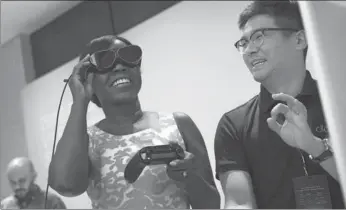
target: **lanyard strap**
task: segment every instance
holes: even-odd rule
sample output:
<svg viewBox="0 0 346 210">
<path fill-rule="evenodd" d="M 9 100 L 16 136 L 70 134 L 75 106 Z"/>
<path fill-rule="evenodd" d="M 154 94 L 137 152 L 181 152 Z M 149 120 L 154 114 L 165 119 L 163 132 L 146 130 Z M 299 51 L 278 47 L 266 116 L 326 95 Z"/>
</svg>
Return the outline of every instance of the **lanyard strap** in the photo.
<svg viewBox="0 0 346 210">
<path fill-rule="evenodd" d="M 302 164 L 304 171 L 305 176 L 309 176 L 306 165 L 306 162 L 304 156 L 301 151 L 301 150 L 298 149 L 302 162 Z"/>
</svg>

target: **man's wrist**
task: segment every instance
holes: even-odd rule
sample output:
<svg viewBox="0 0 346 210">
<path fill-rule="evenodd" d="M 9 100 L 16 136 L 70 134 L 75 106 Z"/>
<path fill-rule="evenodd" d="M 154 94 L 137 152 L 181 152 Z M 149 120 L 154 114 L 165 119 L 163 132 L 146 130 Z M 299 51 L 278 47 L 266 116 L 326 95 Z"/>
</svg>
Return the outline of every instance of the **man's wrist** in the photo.
<svg viewBox="0 0 346 210">
<path fill-rule="evenodd" d="M 313 138 L 310 142 L 303 150 L 308 154 L 315 158 L 321 155 L 325 150 L 325 146 L 321 139 L 317 137 L 313 136 Z"/>
</svg>

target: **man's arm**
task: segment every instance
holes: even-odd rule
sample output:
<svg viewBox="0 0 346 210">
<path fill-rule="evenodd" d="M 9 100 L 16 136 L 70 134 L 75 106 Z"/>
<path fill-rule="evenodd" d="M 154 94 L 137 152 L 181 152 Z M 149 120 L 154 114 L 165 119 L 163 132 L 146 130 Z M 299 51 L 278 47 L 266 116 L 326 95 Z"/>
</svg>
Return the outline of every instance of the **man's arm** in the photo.
<svg viewBox="0 0 346 210">
<path fill-rule="evenodd" d="M 220 174 L 220 180 L 225 197 L 225 204 L 224 209 L 251 209 L 256 208 L 256 204 L 254 195 L 253 190 L 251 178 L 248 172 L 243 171 L 239 170 L 234 170 Z"/>
<path fill-rule="evenodd" d="M 186 189 L 188 196 L 190 204 L 193 208 L 203 209 L 207 208 L 214 209 L 220 209 L 220 196 L 215 184 L 206 146 L 203 138 L 199 130 L 191 118 L 187 115 L 183 113 L 175 113 L 175 116 L 178 126 L 186 145 L 187 151 L 193 154 L 195 159 L 193 172 L 188 174 L 186 178 Z"/>
<path fill-rule="evenodd" d="M 244 149 L 241 140 L 238 136 L 236 126 L 232 122 L 229 116 L 224 115 L 221 119 L 218 125 L 215 137 L 214 147 L 216 166 L 216 178 L 220 180 L 225 198 L 225 209 L 247 209 L 256 208 L 256 204 L 251 178 L 248 172 L 249 171 Z"/>
</svg>

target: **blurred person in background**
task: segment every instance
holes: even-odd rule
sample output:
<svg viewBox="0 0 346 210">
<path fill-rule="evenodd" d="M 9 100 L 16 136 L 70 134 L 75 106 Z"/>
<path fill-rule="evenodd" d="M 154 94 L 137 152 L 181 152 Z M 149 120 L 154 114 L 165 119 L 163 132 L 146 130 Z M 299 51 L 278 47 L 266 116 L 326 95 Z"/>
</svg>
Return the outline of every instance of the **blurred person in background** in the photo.
<svg viewBox="0 0 346 210">
<path fill-rule="evenodd" d="M 9 196 L 1 201 L 0 209 L 44 209 L 45 199 L 45 191 L 42 191 L 38 185 L 35 182 L 37 175 L 33 164 L 28 158 L 24 157 L 17 157 L 12 160 L 8 165 L 7 174 L 9 182 L 14 194 Z M 47 197 L 47 203 L 46 207 L 49 209 L 66 209 L 64 202 L 56 195 L 49 193 Z"/>
<path fill-rule="evenodd" d="M 213 209 L 220 208 L 220 197 L 215 184 L 205 143 L 201 134 L 196 126 L 189 116 L 183 113 L 167 113 L 142 111 L 138 95 L 142 85 L 141 69 L 142 51 L 140 47 L 132 44 L 124 38 L 113 36 L 104 36 L 92 40 L 87 46 L 79 62 L 75 67 L 69 83 L 73 98 L 73 103 L 68 121 L 50 165 L 49 174 L 49 182 L 51 187 L 64 196 L 72 197 L 87 192 L 94 209 L 164 209 L 209 208 Z M 143 147 L 157 145 L 165 145 L 173 142 L 179 144 L 185 151 L 185 159 L 172 161 L 169 165 L 163 165 L 147 166 L 134 183 L 128 183 L 124 176 L 124 171 L 131 158 Z M 90 100 L 101 108 L 105 114 L 105 118 L 87 129 L 87 110 Z M 176 116 L 184 120 L 185 124 L 179 125 L 176 121 Z"/>
<path fill-rule="evenodd" d="M 224 114 L 219 122 L 215 138 L 216 176 L 220 181 L 225 195 L 225 208 L 231 209 L 242 208 L 276 208 L 280 209 L 297 208 L 345 208 L 335 163 L 327 129 L 320 128 L 327 127 L 319 95 L 317 83 L 306 68 L 307 42 L 299 9 L 297 2 L 289 1 L 254 1 L 240 14 L 238 25 L 243 37 L 234 44 L 242 56 L 244 61 L 255 81 L 260 83 L 260 93 L 244 104 Z"/>
</svg>

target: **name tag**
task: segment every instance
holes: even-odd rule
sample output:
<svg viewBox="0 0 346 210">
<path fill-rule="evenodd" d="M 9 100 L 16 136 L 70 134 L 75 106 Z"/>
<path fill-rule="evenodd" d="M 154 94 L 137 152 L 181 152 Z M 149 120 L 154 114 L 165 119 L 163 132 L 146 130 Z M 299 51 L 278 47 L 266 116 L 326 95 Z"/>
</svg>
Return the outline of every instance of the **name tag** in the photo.
<svg viewBox="0 0 346 210">
<path fill-rule="evenodd" d="M 332 205 L 331 200 L 327 177 L 324 175 L 314 175 L 312 176 L 307 176 L 295 178 L 293 180 L 295 196 L 296 203 L 296 207 L 300 209 L 332 209 Z"/>
</svg>

